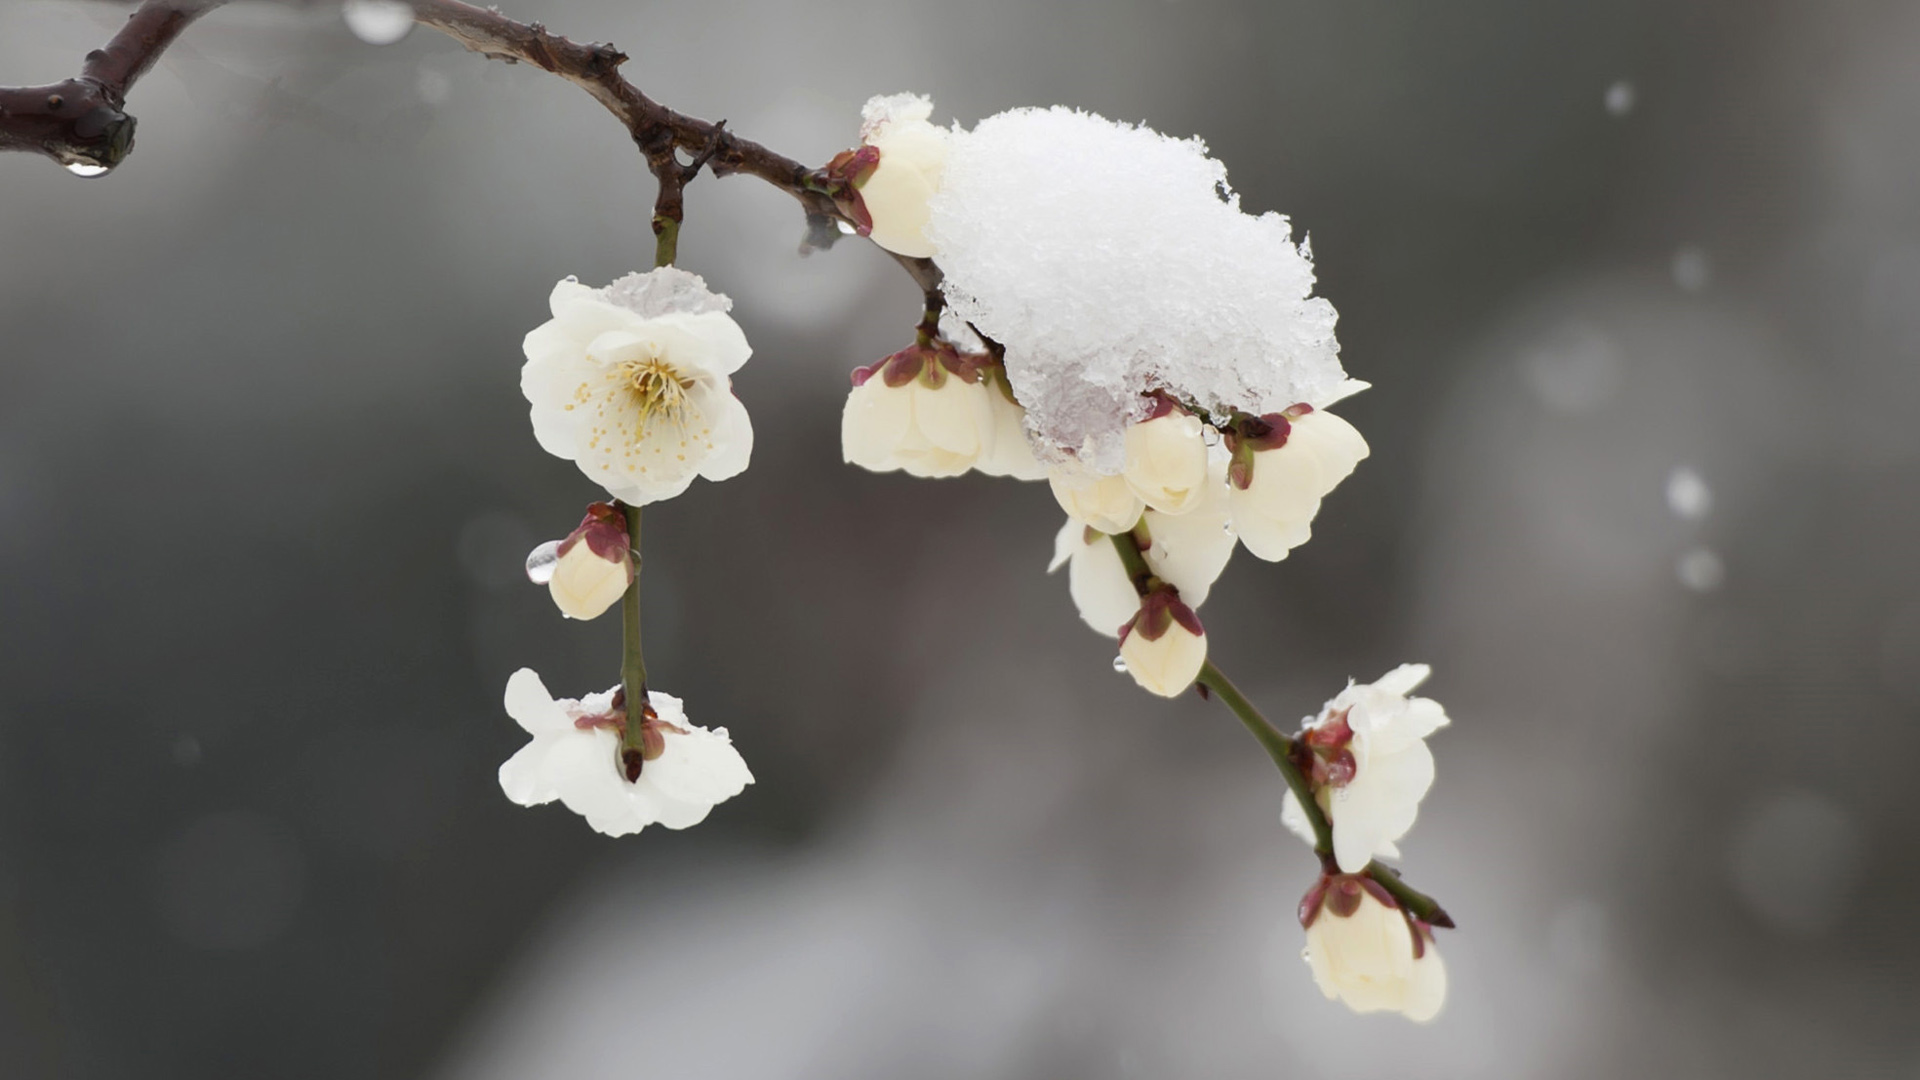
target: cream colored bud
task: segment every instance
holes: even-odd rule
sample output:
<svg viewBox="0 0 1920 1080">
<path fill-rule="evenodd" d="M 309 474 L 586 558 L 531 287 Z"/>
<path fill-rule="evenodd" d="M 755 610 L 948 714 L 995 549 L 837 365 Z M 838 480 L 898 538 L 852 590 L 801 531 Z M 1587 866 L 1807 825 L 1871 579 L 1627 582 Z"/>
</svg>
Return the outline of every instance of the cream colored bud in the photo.
<svg viewBox="0 0 1920 1080">
<path fill-rule="evenodd" d="M 1175 411 L 1128 427 L 1124 435 L 1124 477 L 1130 490 L 1148 507 L 1163 514 L 1178 515 L 1205 501 L 1209 476 L 1209 459 L 1200 418 Z"/>
<path fill-rule="evenodd" d="M 620 600 L 633 580 L 633 567 L 629 557 L 610 560 L 595 553 L 588 542 L 580 540 L 573 543 L 557 560 L 548 584 L 551 596 L 558 607 L 567 617 L 584 620 L 596 618 Z"/>
<path fill-rule="evenodd" d="M 1070 517 L 1101 532 L 1115 534 L 1132 530 L 1144 509 L 1144 503 L 1131 490 L 1123 475 L 1100 477 L 1072 474 L 1057 468 L 1049 473 L 1050 486 L 1060 506 Z"/>
<path fill-rule="evenodd" d="M 1276 449 L 1255 452 L 1251 459 L 1251 474 L 1246 487 L 1230 487 L 1229 502 L 1234 527 L 1248 550 L 1257 557 L 1271 561 L 1283 560 L 1289 551 L 1311 538 L 1311 524 L 1324 498 L 1370 453 L 1364 438 L 1346 420 L 1325 411 L 1313 411 L 1292 421 L 1286 444 Z"/>
<path fill-rule="evenodd" d="M 924 232 L 930 217 L 929 201 L 940 187 L 948 154 L 948 133 L 926 120 L 932 108 L 929 102 L 923 109 L 915 105 L 871 124 L 864 142 L 880 151 L 878 164 L 857 188 L 871 221 L 870 239 L 881 246 L 900 255 L 923 258 L 936 255 L 936 247 Z"/>
<path fill-rule="evenodd" d="M 1176 697 L 1192 686 L 1206 662 L 1207 646 L 1203 628 L 1194 612 L 1174 596 L 1170 590 L 1162 589 L 1151 593 L 1142 600 L 1141 610 L 1122 632 L 1119 651 L 1129 673 L 1137 684 L 1152 693 L 1169 698 Z"/>
<path fill-rule="evenodd" d="M 1358 906 L 1349 916 L 1339 916 L 1331 902 L 1323 905 L 1307 930 L 1305 956 L 1317 984 L 1328 999 L 1339 999 L 1355 1012 L 1393 1011 L 1423 1024 L 1439 1013 L 1446 996 L 1448 976 L 1432 940 L 1423 940 L 1417 958 L 1412 928 L 1401 911 L 1383 904 L 1369 892 L 1361 891 Z"/>
</svg>

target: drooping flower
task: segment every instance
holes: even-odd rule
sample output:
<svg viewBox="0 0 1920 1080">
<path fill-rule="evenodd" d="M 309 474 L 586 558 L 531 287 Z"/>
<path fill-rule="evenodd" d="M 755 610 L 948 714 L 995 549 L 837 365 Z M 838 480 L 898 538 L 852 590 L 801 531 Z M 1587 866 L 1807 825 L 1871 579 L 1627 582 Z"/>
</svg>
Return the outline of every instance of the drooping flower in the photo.
<svg viewBox="0 0 1920 1080">
<path fill-rule="evenodd" d="M 506 712 L 534 738 L 499 768 L 502 790 L 513 802 L 532 807 L 558 799 L 598 831 L 614 837 L 634 833 L 654 823 L 681 830 L 704 820 L 715 805 L 738 794 L 754 780 L 724 728 L 708 730 L 688 723 L 680 698 L 654 691 L 637 717 L 619 698 L 618 688 L 579 699 L 553 699 L 536 672 L 522 668 L 510 678 L 505 695 Z M 622 734 L 630 722 L 643 724 L 643 750 L 625 750 Z"/>
<path fill-rule="evenodd" d="M 1421 1023 L 1432 1020 L 1444 1005 L 1448 979 L 1429 926 L 1409 916 L 1379 883 L 1358 875 L 1338 874 L 1322 876 L 1302 900 L 1299 916 L 1308 938 L 1304 955 L 1317 985 L 1329 1000 L 1339 999 L 1355 1012 L 1393 1011 Z"/>
<path fill-rule="evenodd" d="M 1139 520 L 1146 505 L 1131 489 L 1122 475 L 1101 476 L 1056 465 L 1048 474 L 1051 489 L 1058 503 L 1070 517 L 1100 532 L 1115 534 L 1129 531 Z"/>
<path fill-rule="evenodd" d="M 1237 540 L 1229 522 L 1225 478 L 1225 453 L 1215 454 L 1204 499 L 1184 514 L 1170 515 L 1147 509 L 1134 533 L 1150 572 L 1176 588 L 1182 600 L 1195 610 L 1205 602 L 1212 586 L 1231 558 Z M 1139 597 L 1109 536 L 1070 518 L 1056 536 L 1051 572 L 1068 564 L 1070 593 L 1083 620 L 1095 630 L 1110 637 L 1139 610 Z"/>
<path fill-rule="evenodd" d="M 568 618 L 594 619 L 620 600 L 635 577 L 635 567 L 625 514 L 608 503 L 592 503 L 580 525 L 558 547 L 547 584 L 554 602 Z"/>
<path fill-rule="evenodd" d="M 861 148 L 839 154 L 827 168 L 828 175 L 851 183 L 854 192 L 850 205 L 843 205 L 859 231 L 887 250 L 909 257 L 932 257 L 937 249 L 924 230 L 929 219 L 929 201 L 941 186 L 949 149 L 949 132 L 929 122 L 934 105 L 928 97 L 908 93 L 871 98 L 862 109 Z"/>
<path fill-rule="evenodd" d="M 1137 613 L 1119 630 L 1120 655 L 1134 681 L 1149 692 L 1169 698 L 1178 696 L 1192 685 L 1206 662 L 1207 645 L 1200 619 L 1170 586 L 1161 585 L 1142 598 Z"/>
<path fill-rule="evenodd" d="M 1147 418 L 1128 427 L 1123 434 L 1124 462 L 1123 476 L 1129 489 L 1149 508 L 1165 515 L 1181 515 L 1207 497 L 1209 474 L 1209 449 L 1203 438 L 1204 425 L 1200 419 L 1161 396 Z"/>
<path fill-rule="evenodd" d="M 1235 526 L 1248 550 L 1257 557 L 1276 562 L 1311 537 L 1311 524 L 1323 500 L 1369 453 L 1368 445 L 1355 428 L 1339 416 L 1300 403 L 1280 413 L 1243 417 L 1226 436 L 1235 456 L 1230 472 L 1230 504 Z"/>
<path fill-rule="evenodd" d="M 546 451 L 571 461 L 618 500 L 637 506 L 677 496 L 699 475 L 715 481 L 735 476 L 748 466 L 753 432 L 745 406 L 731 393 L 730 375 L 744 364 L 752 352 L 739 326 L 726 314 L 732 301 L 708 291 L 701 277 L 669 266 L 630 275 L 598 290 L 569 279 L 556 284 L 549 301 L 553 318 L 526 335 L 521 383 L 537 439 Z"/>
<path fill-rule="evenodd" d="M 1431 699 L 1408 696 L 1432 674 L 1427 664 L 1401 665 L 1371 684 L 1352 683 L 1304 725 L 1301 740 L 1311 755 L 1310 770 L 1316 798 L 1333 828 L 1334 855 L 1342 871 L 1358 874 L 1375 857 L 1398 858 L 1397 842 L 1414 825 L 1420 802 L 1434 780 L 1434 761 L 1424 739 L 1449 722 L 1442 706 Z M 1299 801 L 1289 791 L 1283 809 L 1283 822 L 1311 844 L 1313 834 Z"/>
<path fill-rule="evenodd" d="M 876 472 L 902 470 L 919 477 L 955 477 L 974 467 L 991 449 L 997 428 L 989 389 L 981 378 L 980 367 L 986 357 L 960 353 L 947 341 L 937 340 L 925 345 L 915 344 L 853 374 L 854 387 L 843 408 L 842 439 L 844 460 Z"/>
</svg>

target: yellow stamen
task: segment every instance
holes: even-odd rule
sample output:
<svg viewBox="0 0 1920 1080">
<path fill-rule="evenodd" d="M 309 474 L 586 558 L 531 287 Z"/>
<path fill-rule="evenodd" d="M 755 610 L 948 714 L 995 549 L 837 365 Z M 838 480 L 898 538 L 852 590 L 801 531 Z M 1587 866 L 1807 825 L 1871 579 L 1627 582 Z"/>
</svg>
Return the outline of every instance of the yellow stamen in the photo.
<svg viewBox="0 0 1920 1080">
<path fill-rule="evenodd" d="M 655 355 L 644 358 L 622 361 L 618 368 L 619 377 L 631 395 L 633 404 L 637 411 L 636 440 L 644 433 L 653 417 L 662 416 L 683 431 L 690 408 L 690 392 L 695 380 L 682 378 L 670 364 Z"/>
</svg>

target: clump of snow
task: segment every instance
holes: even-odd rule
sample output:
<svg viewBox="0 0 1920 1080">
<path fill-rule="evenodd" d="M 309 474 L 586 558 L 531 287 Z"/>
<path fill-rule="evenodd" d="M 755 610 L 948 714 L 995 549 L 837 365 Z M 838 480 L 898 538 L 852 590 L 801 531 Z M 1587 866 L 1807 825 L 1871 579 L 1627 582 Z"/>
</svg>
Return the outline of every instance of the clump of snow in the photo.
<svg viewBox="0 0 1920 1080">
<path fill-rule="evenodd" d="M 727 313 L 733 304 L 727 296 L 711 292 L 701 276 L 669 265 L 643 273 L 630 273 L 610 283 L 602 292 L 608 302 L 624 307 L 646 318 L 654 318 L 671 313 L 699 314 L 710 312 Z"/>
<path fill-rule="evenodd" d="M 1146 412 L 1145 392 L 1162 388 L 1217 413 L 1235 408 L 1258 414 L 1330 397 L 1343 381 L 1331 303 L 1310 295 L 1314 278 L 1308 249 L 1294 244 L 1285 216 L 1243 213 L 1220 164 L 1199 139 L 1180 139 L 1062 107 L 1005 111 L 953 137 L 943 185 L 932 201 L 928 233 L 936 244 L 951 311 L 1006 347 L 1005 363 L 1045 460 L 1068 460 L 1104 474 L 1120 472 L 1122 430 Z"/>
<path fill-rule="evenodd" d="M 929 97 L 912 93 L 902 93 L 894 95 L 874 96 L 863 105 L 861 135 L 863 142 L 868 142 L 894 124 L 929 120 L 933 111 L 933 103 Z"/>
</svg>

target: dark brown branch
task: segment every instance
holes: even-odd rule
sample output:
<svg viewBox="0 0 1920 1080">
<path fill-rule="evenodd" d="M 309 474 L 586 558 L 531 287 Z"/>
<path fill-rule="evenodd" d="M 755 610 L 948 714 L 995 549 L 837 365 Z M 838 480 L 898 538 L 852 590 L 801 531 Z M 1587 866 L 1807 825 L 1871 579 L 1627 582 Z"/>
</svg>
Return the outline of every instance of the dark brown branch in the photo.
<svg viewBox="0 0 1920 1080">
<path fill-rule="evenodd" d="M 652 100 L 618 73 L 628 57 L 610 44 L 580 43 L 459 0 L 412 0 L 417 22 L 440 31 L 483 56 L 535 65 L 581 87 L 622 123 L 662 186 L 653 221 L 662 252 L 671 255 L 683 209 L 681 190 L 704 167 L 719 175 L 752 175 L 790 194 L 801 204 L 808 222 L 807 246 L 824 247 L 839 235 L 838 222 L 852 223 L 834 199 L 834 183 L 821 169 L 811 168 L 736 134 L 723 125 L 683 115 Z M 43 87 L 0 88 L 0 149 L 40 152 L 64 164 L 111 169 L 131 151 L 134 119 L 123 111 L 127 91 L 189 23 L 225 0 L 146 0 L 106 47 L 89 54 L 79 78 Z M 937 294 L 942 274 L 932 260 L 895 255 L 895 259 L 929 297 Z M 681 150 L 693 159 L 688 165 L 677 160 Z"/>
<path fill-rule="evenodd" d="M 223 0 L 146 0 L 105 47 L 87 54 L 80 76 L 50 85 L 0 89 L 0 150 L 20 150 L 40 153 L 71 167 L 110 169 L 125 159 L 132 146 L 136 120 L 124 111 L 126 93 L 189 24 Z"/>
<path fill-rule="evenodd" d="M 677 231 L 681 187 L 704 165 L 718 175 L 752 175 L 792 195 L 803 206 L 811 226 L 810 240 L 823 247 L 825 223 L 849 220 L 832 199 L 831 183 L 821 169 L 811 168 L 738 135 L 723 125 L 683 115 L 652 100 L 618 73 L 628 57 L 610 44 L 581 44 L 551 33 L 538 23 L 522 24 L 491 10 L 452 0 L 414 0 L 417 21 L 451 36 L 471 50 L 490 57 L 530 63 L 581 87 L 623 124 L 662 184 L 662 203 L 656 207 L 655 232 L 664 239 L 661 221 L 673 221 L 668 231 Z M 931 260 L 894 256 L 925 293 L 938 289 L 941 274 Z M 691 154 L 697 165 L 683 166 L 673 157 L 676 150 Z"/>
</svg>

